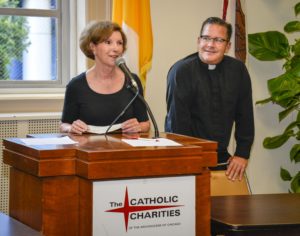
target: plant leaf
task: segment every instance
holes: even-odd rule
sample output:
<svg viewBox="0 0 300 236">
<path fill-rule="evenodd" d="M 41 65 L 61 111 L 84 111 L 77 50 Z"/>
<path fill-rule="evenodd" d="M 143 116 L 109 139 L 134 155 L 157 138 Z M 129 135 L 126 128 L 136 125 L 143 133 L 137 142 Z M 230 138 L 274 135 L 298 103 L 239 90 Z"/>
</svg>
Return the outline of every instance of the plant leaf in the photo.
<svg viewBox="0 0 300 236">
<path fill-rule="evenodd" d="M 297 16 L 299 14 L 300 10 L 300 2 L 296 4 L 294 8 L 295 14 Z"/>
<path fill-rule="evenodd" d="M 298 67 L 299 64 L 300 66 L 300 46 L 299 49 L 299 53 L 298 51 L 299 55 L 293 57 L 289 62 L 289 64 L 290 68 L 294 68 Z"/>
<path fill-rule="evenodd" d="M 297 132 L 296 137 L 294 137 L 298 140 L 300 140 L 300 132 Z"/>
<path fill-rule="evenodd" d="M 300 125 L 299 121 L 296 120 L 296 121 L 291 122 L 285 129 L 284 133 L 285 133 L 295 128 L 296 127 L 298 127 L 299 123 Z"/>
<path fill-rule="evenodd" d="M 300 89 L 300 76 L 298 76 L 298 74 L 300 75 L 300 66 L 297 65 L 296 67 L 275 78 L 268 80 L 268 89 L 272 99 L 272 101 L 286 109 L 299 103 Z"/>
<path fill-rule="evenodd" d="M 256 104 L 265 104 L 273 100 L 272 99 L 270 96 L 269 98 L 262 100 L 257 101 Z"/>
<path fill-rule="evenodd" d="M 268 80 L 268 87 L 270 95 L 271 95 L 272 101 L 286 109 L 297 110 L 300 102 L 300 63 L 297 63 L 299 64 L 289 70 L 285 73 L 275 78 Z"/>
<path fill-rule="evenodd" d="M 294 52 L 294 56 L 292 59 L 296 60 L 300 59 L 298 58 L 297 57 L 298 56 L 300 55 L 300 40 L 296 40 L 296 42 L 292 47 L 292 51 Z M 293 59 L 295 58 L 296 57 L 296 58 L 297 59 Z"/>
<path fill-rule="evenodd" d="M 281 121 L 285 118 L 291 113 L 296 110 L 297 110 L 297 109 L 299 105 L 299 103 L 296 104 L 291 106 L 290 106 L 286 109 L 285 110 L 280 112 L 279 115 L 279 121 Z"/>
<path fill-rule="evenodd" d="M 297 64 L 291 68 L 288 72 L 295 76 L 296 78 L 297 76 L 297 81 L 300 82 L 300 64 Z"/>
<path fill-rule="evenodd" d="M 292 179 L 291 184 L 291 188 L 294 193 L 300 193 L 300 170 Z"/>
<path fill-rule="evenodd" d="M 288 131 L 283 133 L 283 134 L 272 137 L 266 137 L 263 142 L 263 146 L 268 149 L 274 149 L 279 147 L 283 145 L 290 137 L 294 135 L 294 134 L 293 130 L 288 130 Z"/>
<path fill-rule="evenodd" d="M 259 60 L 266 61 L 270 61 L 282 59 L 287 58 L 290 54 L 290 48 L 289 43 L 287 38 L 283 33 L 276 31 L 269 31 L 265 32 L 251 34 L 248 34 L 248 41 L 249 53 L 257 59 Z"/>
<path fill-rule="evenodd" d="M 288 22 L 284 27 L 284 31 L 288 33 L 290 33 L 300 31 L 300 22 L 298 21 L 290 21 L 292 22 Z"/>
<path fill-rule="evenodd" d="M 300 162 L 300 144 L 295 144 L 292 148 L 290 152 L 290 159 L 293 163 L 294 160 L 296 164 L 297 163 Z"/>
<path fill-rule="evenodd" d="M 280 175 L 282 179 L 282 180 L 287 181 L 293 180 L 292 179 L 292 177 L 289 172 L 285 169 L 281 167 L 280 170 Z"/>
</svg>

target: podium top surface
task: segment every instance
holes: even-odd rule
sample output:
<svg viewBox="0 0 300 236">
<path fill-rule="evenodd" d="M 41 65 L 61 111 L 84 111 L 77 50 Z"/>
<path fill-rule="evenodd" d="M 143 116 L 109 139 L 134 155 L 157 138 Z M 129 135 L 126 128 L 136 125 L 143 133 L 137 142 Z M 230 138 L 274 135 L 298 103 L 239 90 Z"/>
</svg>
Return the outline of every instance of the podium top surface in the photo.
<svg viewBox="0 0 300 236">
<path fill-rule="evenodd" d="M 184 169 L 184 173 L 193 173 L 204 167 L 213 166 L 217 165 L 217 156 L 216 152 L 217 146 L 216 142 L 180 135 L 168 133 L 160 133 L 160 137 L 170 139 L 178 143 L 182 144 L 182 146 L 173 146 L 133 147 L 122 141 L 122 138 L 136 138 L 136 134 L 118 134 L 102 135 L 86 134 L 82 135 L 60 134 L 39 134 L 29 135 L 29 137 L 36 138 L 44 138 L 68 136 L 79 143 L 64 145 L 26 145 L 18 138 L 3 139 L 4 151 L 3 159 L 6 164 L 38 176 L 63 175 L 71 175 L 76 173 L 87 178 L 102 178 L 108 174 L 113 165 L 118 170 L 125 166 L 143 175 L 143 170 L 148 169 L 149 174 L 154 165 L 161 166 L 161 172 L 165 171 L 168 173 L 167 169 L 171 170 L 169 174 L 175 173 L 175 170 Z M 150 133 L 138 134 L 143 138 L 150 138 L 154 136 Z M 125 177 L 130 174 L 125 171 L 126 173 L 120 174 L 121 177 Z M 107 174 L 99 174 L 99 168 Z M 137 166 L 143 166 L 140 171 L 137 171 Z M 102 166 L 106 166 L 105 171 Z M 179 165 L 175 168 L 173 165 Z"/>
</svg>

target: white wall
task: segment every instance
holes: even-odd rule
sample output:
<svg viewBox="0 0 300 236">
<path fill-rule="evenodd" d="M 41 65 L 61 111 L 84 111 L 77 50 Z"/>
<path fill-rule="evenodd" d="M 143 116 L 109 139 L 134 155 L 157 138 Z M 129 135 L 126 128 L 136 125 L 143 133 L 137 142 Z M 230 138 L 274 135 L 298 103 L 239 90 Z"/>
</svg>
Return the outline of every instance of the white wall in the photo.
<svg viewBox="0 0 300 236">
<path fill-rule="evenodd" d="M 209 16 L 221 16 L 223 1 L 219 0 L 151 0 L 151 8 L 154 43 L 153 61 L 152 68 L 148 75 L 146 90 L 146 98 L 157 120 L 160 131 L 163 131 L 163 127 L 166 110 L 165 93 L 166 95 L 166 75 L 171 65 L 179 59 L 196 50 L 196 42 L 202 22 Z M 263 106 L 255 106 L 255 113 L 256 135 L 251 158 L 248 169 L 248 175 L 253 193 L 267 193 L 288 192 L 289 184 L 281 180 L 279 175 L 280 165 L 295 172 L 297 167 L 293 164 L 290 164 L 288 155 L 291 144 L 279 149 L 273 150 L 267 150 L 262 147 L 263 138 L 267 135 L 272 135 L 279 134 L 286 123 L 279 124 L 277 120 L 277 116 L 279 109 L 274 105 L 267 105 Z M 300 0 L 245 0 L 245 10 L 248 33 L 271 30 L 281 30 L 287 21 L 294 19 L 293 7 Z M 268 96 L 266 86 L 266 79 L 279 75 L 281 72 L 282 63 L 278 62 L 260 62 L 249 55 L 248 68 L 252 78 L 254 102 Z"/>
</svg>

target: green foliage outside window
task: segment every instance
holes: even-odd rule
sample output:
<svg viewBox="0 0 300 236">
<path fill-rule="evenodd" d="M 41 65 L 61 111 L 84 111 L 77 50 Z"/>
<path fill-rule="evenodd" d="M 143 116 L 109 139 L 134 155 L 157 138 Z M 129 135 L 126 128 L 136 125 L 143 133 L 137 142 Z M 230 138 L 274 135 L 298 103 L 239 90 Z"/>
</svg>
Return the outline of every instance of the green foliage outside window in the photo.
<svg viewBox="0 0 300 236">
<path fill-rule="evenodd" d="M 23 53 L 30 44 L 28 41 L 28 36 L 29 28 L 26 21 L 26 18 L 22 16 L 2 15 L 0 17 L 0 56 L 1 54 L 0 61 L 0 80 L 9 80 L 9 74 L 8 67 L 12 60 L 16 60 L 21 59 Z M 20 0 L 0 0 L 0 8 L 5 7 L 14 8 L 18 6 Z"/>
</svg>

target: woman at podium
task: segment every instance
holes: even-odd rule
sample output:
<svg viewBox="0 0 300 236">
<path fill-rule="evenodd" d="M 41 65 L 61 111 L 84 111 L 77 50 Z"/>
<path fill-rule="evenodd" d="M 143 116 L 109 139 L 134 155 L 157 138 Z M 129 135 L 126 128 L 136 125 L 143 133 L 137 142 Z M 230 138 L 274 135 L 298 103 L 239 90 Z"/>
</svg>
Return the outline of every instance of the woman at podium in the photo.
<svg viewBox="0 0 300 236">
<path fill-rule="evenodd" d="M 93 66 L 86 71 L 73 78 L 68 84 L 66 88 L 64 104 L 60 127 L 60 131 L 81 134 L 88 131 L 89 125 L 96 126 L 105 126 L 109 127 L 113 124 L 121 124 L 122 132 L 127 133 L 147 132 L 150 128 L 150 124 L 146 108 L 144 104 L 127 84 L 132 83 L 131 78 L 135 81 L 137 87 L 136 91 L 143 97 L 143 89 L 140 81 L 136 74 L 131 74 L 130 79 L 116 64 L 117 58 L 121 57 L 126 50 L 127 40 L 126 36 L 121 28 L 118 24 L 107 21 L 98 21 L 89 23 L 80 35 L 80 49 L 86 56 L 95 62 Z"/>
</svg>

